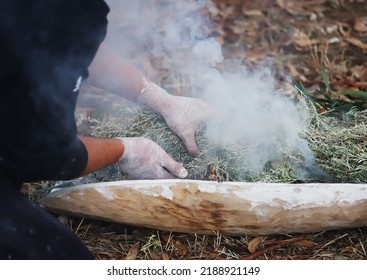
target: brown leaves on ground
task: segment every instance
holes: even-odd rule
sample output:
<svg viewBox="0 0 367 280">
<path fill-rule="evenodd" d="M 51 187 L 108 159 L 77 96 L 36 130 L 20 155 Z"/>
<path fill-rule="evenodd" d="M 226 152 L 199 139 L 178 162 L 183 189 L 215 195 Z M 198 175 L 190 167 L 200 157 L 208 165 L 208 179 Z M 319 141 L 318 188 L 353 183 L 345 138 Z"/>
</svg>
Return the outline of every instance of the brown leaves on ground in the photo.
<svg viewBox="0 0 367 280">
<path fill-rule="evenodd" d="M 286 11 L 291 15 L 296 16 L 303 16 L 312 18 L 313 15 L 315 15 L 315 10 L 317 10 L 323 5 L 327 2 L 327 0 L 323 0 L 303 1 L 281 0 L 276 0 L 276 2 L 278 6 Z"/>
<path fill-rule="evenodd" d="M 256 237 L 250 241 L 247 247 L 250 253 L 254 253 L 259 245 L 263 242 L 264 239 L 263 238 L 258 236 L 259 237 Z"/>
<path fill-rule="evenodd" d="M 130 248 L 126 257 L 125 256 L 125 260 L 135 260 L 137 257 L 140 250 L 141 246 L 140 242 L 135 243 L 131 248 Z"/>
<path fill-rule="evenodd" d="M 367 17 L 356 17 L 354 20 L 354 26 L 353 26 L 355 31 L 363 33 L 367 33 Z"/>
<path fill-rule="evenodd" d="M 367 228 L 323 232 L 304 234 L 265 236 L 251 236 L 247 235 L 235 237 L 222 236 L 218 233 L 211 235 L 201 235 L 169 232 L 152 230 L 140 228 L 127 228 L 123 225 L 89 220 L 72 219 L 69 223 L 72 230 L 77 231 L 78 236 L 82 239 L 97 259 L 134 260 L 148 259 L 155 260 L 195 260 L 252 259 L 256 260 L 261 259 L 286 260 L 297 259 L 313 259 L 317 260 L 330 259 L 367 259 Z"/>
<path fill-rule="evenodd" d="M 241 1 L 223 1 L 217 0 L 218 11 L 211 12 L 212 17 L 218 24 L 216 32 L 223 43 L 224 54 L 228 58 L 243 58 L 250 67 L 261 64 L 264 59 L 272 59 L 275 67 L 289 74 L 295 81 L 300 81 L 306 86 L 314 86 L 325 87 L 321 72 L 323 66 L 328 72 L 330 85 L 336 93 L 350 89 L 367 91 L 366 83 L 355 83 L 351 85 L 349 70 L 355 67 L 365 67 L 367 63 L 367 2 L 363 0 L 355 1 L 319 0 L 305 1 L 283 0 Z"/>
</svg>

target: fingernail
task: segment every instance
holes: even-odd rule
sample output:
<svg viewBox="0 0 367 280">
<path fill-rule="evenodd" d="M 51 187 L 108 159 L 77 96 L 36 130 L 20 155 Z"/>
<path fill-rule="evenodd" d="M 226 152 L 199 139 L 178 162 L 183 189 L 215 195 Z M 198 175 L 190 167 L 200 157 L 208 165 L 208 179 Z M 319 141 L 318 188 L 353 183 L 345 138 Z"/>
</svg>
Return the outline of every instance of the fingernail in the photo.
<svg viewBox="0 0 367 280">
<path fill-rule="evenodd" d="M 184 168 L 182 168 L 179 173 L 179 177 L 182 178 L 186 178 L 188 175 L 188 171 Z"/>
</svg>

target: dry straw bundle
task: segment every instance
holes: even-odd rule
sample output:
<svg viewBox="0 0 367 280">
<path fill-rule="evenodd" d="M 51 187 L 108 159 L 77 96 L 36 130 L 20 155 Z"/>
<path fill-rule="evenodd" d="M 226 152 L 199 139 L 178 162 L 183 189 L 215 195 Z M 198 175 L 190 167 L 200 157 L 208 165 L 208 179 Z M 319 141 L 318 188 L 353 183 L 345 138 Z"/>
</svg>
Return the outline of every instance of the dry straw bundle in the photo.
<svg viewBox="0 0 367 280">
<path fill-rule="evenodd" d="M 367 176 L 367 128 L 365 124 L 367 120 L 367 111 L 352 110 L 344 114 L 342 118 L 338 119 L 319 114 L 311 104 L 310 107 L 311 125 L 309 129 L 301 133 L 301 137 L 307 140 L 309 146 L 315 154 L 317 163 L 329 176 L 324 176 L 318 167 L 307 166 L 300 155 L 285 151 L 282 158 L 275 161 L 268 162 L 260 174 L 254 174 L 244 168 L 242 162 L 248 152 L 248 147 L 234 144 L 224 147 L 209 143 L 204 135 L 204 126 L 197 134 L 197 140 L 201 150 L 201 154 L 195 158 L 190 157 L 181 141 L 166 125 L 162 117 L 146 108 L 131 109 L 125 106 L 118 107 L 117 116 L 106 120 L 96 121 L 91 135 L 99 137 L 147 137 L 158 143 L 171 155 L 188 169 L 190 179 L 209 180 L 221 180 L 259 182 L 282 182 L 286 183 L 298 181 L 313 181 L 354 182 L 366 182 Z M 115 165 L 113 175 L 109 180 L 126 179 L 126 175 L 116 171 Z"/>
<path fill-rule="evenodd" d="M 346 113 L 339 119 L 332 117 L 325 117 L 314 115 L 315 122 L 309 131 L 304 131 L 304 136 L 307 140 L 311 149 L 315 152 L 318 161 L 323 168 L 338 182 L 363 183 L 367 182 L 367 111 L 360 111 L 355 108 Z"/>
<path fill-rule="evenodd" d="M 195 158 L 189 156 L 183 143 L 167 126 L 162 117 L 147 108 L 131 108 L 124 106 L 119 106 L 114 117 L 107 120 L 96 120 L 92 132 L 92 136 L 103 137 L 147 137 L 156 142 L 189 170 L 189 179 L 261 182 L 281 182 L 288 183 L 298 181 L 321 181 L 330 180 L 334 182 L 348 182 L 352 183 L 363 182 L 367 181 L 367 125 L 367 111 L 350 110 L 339 119 L 319 114 L 311 103 L 309 107 L 311 119 L 309 129 L 301 133 L 301 137 L 307 140 L 309 146 L 315 154 L 317 163 L 329 176 L 324 176 L 318 168 L 306 166 L 300 154 L 293 154 L 285 151 L 282 158 L 275 161 L 268 162 L 260 174 L 253 174 L 242 165 L 248 151 L 248 147 L 236 144 L 228 146 L 222 146 L 209 143 L 205 136 L 205 126 L 199 130 L 196 137 L 201 151 L 200 155 Z M 113 170 L 118 173 L 112 176 L 114 180 L 127 178 L 125 174 L 120 174 L 115 166 Z"/>
</svg>

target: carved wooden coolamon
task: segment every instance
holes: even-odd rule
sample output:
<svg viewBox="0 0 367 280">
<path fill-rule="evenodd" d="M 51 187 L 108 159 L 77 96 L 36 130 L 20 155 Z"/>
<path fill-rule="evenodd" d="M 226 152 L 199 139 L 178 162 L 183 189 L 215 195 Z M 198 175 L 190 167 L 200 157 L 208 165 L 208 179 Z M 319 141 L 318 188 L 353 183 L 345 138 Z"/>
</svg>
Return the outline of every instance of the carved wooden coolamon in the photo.
<svg viewBox="0 0 367 280">
<path fill-rule="evenodd" d="M 258 234 L 274 234 L 302 232 L 312 232 L 333 229 L 367 226 L 367 185 L 361 184 L 328 184 L 320 183 L 298 184 L 225 182 L 184 180 L 137 180 L 135 181 L 118 181 L 89 184 L 60 189 L 52 192 L 41 200 L 40 204 L 52 212 L 72 216 L 77 216 L 169 231 L 180 232 L 194 232 L 200 234 L 214 234 L 218 232 L 227 235 Z"/>
</svg>

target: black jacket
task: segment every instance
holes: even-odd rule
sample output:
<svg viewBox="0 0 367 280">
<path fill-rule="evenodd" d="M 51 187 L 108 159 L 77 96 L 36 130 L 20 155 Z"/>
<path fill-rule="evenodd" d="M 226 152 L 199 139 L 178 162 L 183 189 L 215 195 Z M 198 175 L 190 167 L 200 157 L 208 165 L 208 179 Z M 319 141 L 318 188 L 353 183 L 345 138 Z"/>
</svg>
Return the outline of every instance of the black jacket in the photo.
<svg viewBox="0 0 367 280">
<path fill-rule="evenodd" d="M 0 171 L 12 180 L 18 182 L 57 179 L 69 179 L 78 176 L 87 164 L 87 152 L 82 142 L 78 140 L 74 113 L 78 92 L 78 83 L 88 75 L 87 69 L 106 34 L 108 7 L 103 0 L 0 0 Z"/>
</svg>

